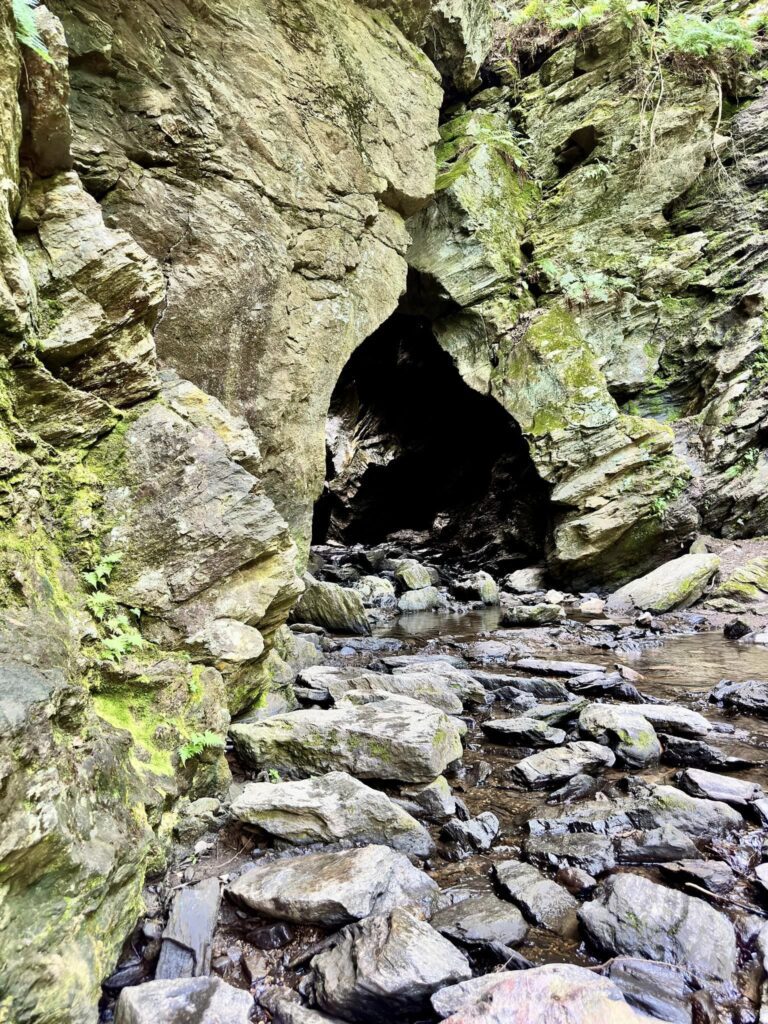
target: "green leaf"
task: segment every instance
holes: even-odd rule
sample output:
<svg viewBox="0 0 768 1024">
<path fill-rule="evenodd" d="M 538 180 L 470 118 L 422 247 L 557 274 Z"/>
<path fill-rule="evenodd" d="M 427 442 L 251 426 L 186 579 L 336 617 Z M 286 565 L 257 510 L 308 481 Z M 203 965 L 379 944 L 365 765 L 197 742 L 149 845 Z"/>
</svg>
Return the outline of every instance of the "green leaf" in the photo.
<svg viewBox="0 0 768 1024">
<path fill-rule="evenodd" d="M 13 10 L 16 26 L 16 36 L 19 42 L 31 49 L 40 57 L 52 65 L 54 62 L 45 44 L 39 34 L 34 20 L 33 11 L 38 5 L 39 0 L 13 0 Z"/>
</svg>

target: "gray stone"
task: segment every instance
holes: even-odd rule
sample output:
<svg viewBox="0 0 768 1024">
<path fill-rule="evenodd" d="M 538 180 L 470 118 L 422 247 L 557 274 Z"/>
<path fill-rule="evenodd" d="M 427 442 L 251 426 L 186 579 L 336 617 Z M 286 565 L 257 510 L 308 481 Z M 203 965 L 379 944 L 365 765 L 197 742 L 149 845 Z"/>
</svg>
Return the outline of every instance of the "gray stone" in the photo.
<svg viewBox="0 0 768 1024">
<path fill-rule="evenodd" d="M 333 1018 L 315 1009 L 311 1009 L 303 1004 L 299 995 L 295 990 L 285 987 L 273 987 L 258 996 L 259 1005 L 268 1010 L 274 1024 L 340 1024 L 338 1018 Z"/>
<path fill-rule="evenodd" d="M 710 692 L 710 700 L 725 704 L 745 712 L 768 716 L 768 681 L 750 680 L 739 683 L 723 680 Z"/>
<path fill-rule="evenodd" d="M 654 1018 L 676 1024 L 691 1024 L 691 997 L 698 988 L 696 980 L 685 968 L 631 957 L 617 957 L 612 959 L 601 969 L 601 973 L 615 983 L 631 1005 Z"/>
<path fill-rule="evenodd" d="M 688 737 L 700 737 L 705 736 L 710 732 L 712 727 L 710 722 L 700 714 L 688 708 L 682 706 L 669 704 L 643 704 L 641 714 L 655 729 Z M 617 708 L 637 712 L 638 708 L 633 705 L 616 704 Z"/>
<path fill-rule="evenodd" d="M 455 844 L 460 848 L 468 852 L 489 850 L 499 831 L 499 820 L 492 812 L 486 811 L 477 816 L 466 821 L 455 819 L 447 823 L 440 832 L 441 838 Z"/>
<path fill-rule="evenodd" d="M 577 834 L 566 833 L 561 835 L 545 835 L 527 836 L 523 844 L 523 852 L 527 859 L 537 866 L 554 868 L 571 867 L 579 868 L 593 876 L 599 875 L 613 868 L 616 863 L 613 840 L 608 837 L 589 833 Z"/>
<path fill-rule="evenodd" d="M 565 701 L 571 696 L 568 690 L 559 680 L 531 677 L 515 676 L 499 673 L 472 671 L 473 678 L 482 683 L 488 690 L 495 691 L 512 689 L 523 693 L 532 695 L 540 700 L 554 700 Z"/>
<path fill-rule="evenodd" d="M 333 771 L 346 771 L 358 777 L 409 782 L 429 782 L 444 771 L 447 765 L 462 756 L 460 730 L 455 720 L 425 704 L 387 697 L 373 704 L 329 710 L 305 710 L 274 717 L 259 723 L 232 726 L 231 731 L 235 747 L 245 764 L 255 769 L 272 768 L 288 779 Z"/>
<path fill-rule="evenodd" d="M 499 591 L 496 582 L 487 572 L 479 571 L 453 585 L 453 590 L 457 597 L 472 600 L 478 600 L 488 606 L 499 604 Z"/>
<path fill-rule="evenodd" d="M 582 733 L 599 742 L 607 744 L 614 750 L 619 761 L 631 768 L 641 768 L 658 761 L 661 753 L 661 746 L 652 726 L 639 710 L 631 710 L 625 707 L 618 708 L 613 705 L 595 703 L 582 711 L 579 717 L 579 727 Z"/>
<path fill-rule="evenodd" d="M 462 700 L 452 688 L 449 680 L 435 673 L 423 672 L 387 674 L 381 673 L 362 673 L 352 674 L 345 678 L 328 677 L 327 686 L 330 697 L 337 703 L 351 688 L 358 692 L 381 693 L 388 693 L 420 700 L 448 714 L 461 714 L 463 707 Z"/>
<path fill-rule="evenodd" d="M 437 912 L 431 920 L 432 927 L 451 940 L 465 946 L 483 946 L 498 942 L 506 946 L 515 946 L 525 938 L 528 927 L 519 910 L 492 894 L 475 895 Z"/>
<path fill-rule="evenodd" d="M 759 784 L 694 768 L 687 768 L 679 774 L 678 783 L 686 792 L 693 796 L 722 801 L 742 809 L 764 796 L 762 788 Z"/>
<path fill-rule="evenodd" d="M 156 980 L 122 990 L 116 1009 L 115 1024 L 188 1024 L 191 1020 L 197 1024 L 248 1024 L 254 1000 L 248 992 L 233 987 L 216 977 L 200 977 L 171 980 Z"/>
<path fill-rule="evenodd" d="M 563 1021 L 572 1024 L 640 1024 L 648 1018 L 634 1012 L 624 999 L 619 988 L 611 981 L 583 967 L 558 963 L 526 970 L 491 974 L 445 989 L 433 997 L 433 1008 L 446 1020 L 446 1024 L 547 1024 Z"/>
<path fill-rule="evenodd" d="M 441 823 L 456 814 L 456 803 L 447 780 L 441 775 L 430 783 L 419 787 L 403 787 L 400 791 L 400 797 L 394 799 L 417 817 L 423 817 L 430 821 Z"/>
<path fill-rule="evenodd" d="M 343 772 L 334 772 L 302 781 L 271 783 L 249 783 L 232 804 L 231 813 L 239 821 L 258 826 L 269 835 L 296 845 L 307 845 L 318 842 L 330 843 L 341 841 L 362 842 L 386 845 L 402 852 L 420 857 L 429 857 L 434 845 L 425 828 L 387 796 Z"/>
<path fill-rule="evenodd" d="M 369 635 L 371 631 L 362 598 L 357 591 L 328 582 L 319 582 L 308 573 L 305 577 L 306 588 L 292 614 L 294 621 L 310 623 L 321 626 L 331 631 L 355 635 Z"/>
<path fill-rule="evenodd" d="M 431 587 L 433 583 L 432 575 L 428 569 L 416 560 L 408 558 L 394 561 L 394 574 L 403 591 L 416 591 Z"/>
<path fill-rule="evenodd" d="M 404 905 L 414 905 L 429 913 L 439 888 L 430 877 L 415 867 L 404 854 L 397 853 L 388 847 L 373 845 L 326 855 L 321 853 L 281 859 L 248 871 L 229 887 L 231 897 L 261 916 L 303 924 L 314 924 L 336 927 Z"/>
<path fill-rule="evenodd" d="M 398 609 L 403 613 L 410 613 L 434 610 L 440 605 L 440 592 L 434 587 L 430 586 L 417 590 L 413 590 L 405 591 L 398 600 Z"/>
<path fill-rule="evenodd" d="M 588 706 L 589 702 L 583 698 L 572 698 L 563 702 L 541 703 L 526 711 L 526 717 L 532 718 L 543 721 L 551 725 L 555 725 L 569 721 L 578 717 L 582 710 Z"/>
<path fill-rule="evenodd" d="M 502 613 L 500 624 L 504 627 L 530 626 L 534 627 L 554 624 L 565 618 L 565 613 L 560 605 L 537 604 L 535 605 L 524 605 L 506 608 Z"/>
<path fill-rule="evenodd" d="M 640 875 L 625 873 L 607 878 L 598 889 L 594 900 L 579 909 L 579 918 L 590 941 L 607 955 L 636 955 L 652 960 L 684 966 L 703 979 L 726 981 L 731 979 L 736 969 L 737 956 L 736 939 L 733 927 L 728 918 L 701 900 L 657 884 Z"/>
<path fill-rule="evenodd" d="M 160 980 L 196 977 L 208 974 L 210 970 L 213 936 L 217 920 L 220 902 L 220 884 L 218 878 L 211 878 L 176 892 L 168 922 L 162 936 L 162 945 L 155 972 L 155 979 Z"/>
<path fill-rule="evenodd" d="M 376 576 L 365 576 L 353 584 L 354 589 L 360 593 L 365 608 L 381 608 L 386 609 L 395 607 L 397 603 L 395 588 L 390 580 Z"/>
<path fill-rule="evenodd" d="M 697 848 L 689 836 L 670 823 L 662 827 L 620 836 L 615 841 L 617 863 L 630 865 L 662 863 L 678 860 L 682 858 L 695 858 L 699 855 Z"/>
<path fill-rule="evenodd" d="M 662 875 L 676 882 L 691 882 L 715 894 L 725 894 L 731 891 L 736 883 L 736 877 L 733 871 L 726 863 L 719 861 L 696 859 L 674 861 L 661 866 Z"/>
<path fill-rule="evenodd" d="M 551 727 L 546 722 L 524 716 L 515 718 L 499 719 L 491 719 L 481 723 L 481 727 L 484 733 L 494 742 L 514 746 L 537 747 L 547 747 L 556 746 L 565 742 L 566 734 L 563 730 Z"/>
<path fill-rule="evenodd" d="M 512 667 L 519 670 L 523 670 L 545 675 L 578 676 L 591 672 L 604 672 L 604 666 L 593 663 L 588 663 L 542 659 L 533 657 L 525 657 L 514 662 Z"/>
<path fill-rule="evenodd" d="M 504 589 L 516 593 L 532 593 L 544 590 L 546 585 L 546 569 L 542 567 L 533 567 L 526 569 L 518 570 L 508 575 L 504 581 Z"/>
<path fill-rule="evenodd" d="M 632 794 L 581 802 L 568 809 L 543 807 L 536 818 L 529 820 L 528 827 L 532 833 L 594 832 L 614 835 L 639 829 L 649 830 L 671 825 L 690 836 L 707 836 L 714 833 L 723 833 L 743 825 L 743 818 L 737 811 L 724 803 L 691 797 L 674 787 L 642 784 L 635 787 Z"/>
<path fill-rule="evenodd" d="M 511 774 L 530 788 L 543 788 L 566 781 L 576 775 L 612 766 L 616 760 L 611 750 L 601 745 L 586 741 L 577 741 L 555 749 L 540 751 L 518 762 L 511 770 Z"/>
<path fill-rule="evenodd" d="M 350 1020 L 364 1020 L 373 1024 L 391 1024 L 392 1020 L 413 1017 L 428 1009 L 430 996 L 442 987 L 470 978 L 472 971 L 466 957 L 429 925 L 401 907 L 388 914 L 377 914 L 344 929 L 339 935 L 333 948 L 319 954 L 312 961 L 312 986 L 315 1000 L 322 1010 Z"/>
<path fill-rule="evenodd" d="M 540 925 L 556 933 L 564 935 L 571 934 L 575 931 L 577 902 L 568 891 L 544 875 L 534 866 L 517 861 L 510 860 L 494 864 L 494 873 L 503 894 L 518 906 L 532 923 Z"/>
</svg>

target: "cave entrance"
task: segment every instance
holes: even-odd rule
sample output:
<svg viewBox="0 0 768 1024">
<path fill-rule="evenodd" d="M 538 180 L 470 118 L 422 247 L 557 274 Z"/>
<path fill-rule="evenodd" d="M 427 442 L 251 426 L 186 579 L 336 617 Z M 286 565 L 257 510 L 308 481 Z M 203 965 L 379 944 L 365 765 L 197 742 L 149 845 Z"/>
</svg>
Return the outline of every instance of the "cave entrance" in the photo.
<svg viewBox="0 0 768 1024">
<path fill-rule="evenodd" d="M 436 561 L 504 572 L 542 557 L 548 522 L 549 492 L 533 466 L 522 432 L 494 398 L 477 393 L 464 382 L 449 355 L 436 343 L 428 320 L 396 313 L 355 351 L 340 376 L 330 403 L 326 435 L 327 469 L 325 487 L 315 509 L 313 540 L 317 545 L 330 541 L 371 546 L 390 540 L 409 541 L 431 551 Z"/>
</svg>

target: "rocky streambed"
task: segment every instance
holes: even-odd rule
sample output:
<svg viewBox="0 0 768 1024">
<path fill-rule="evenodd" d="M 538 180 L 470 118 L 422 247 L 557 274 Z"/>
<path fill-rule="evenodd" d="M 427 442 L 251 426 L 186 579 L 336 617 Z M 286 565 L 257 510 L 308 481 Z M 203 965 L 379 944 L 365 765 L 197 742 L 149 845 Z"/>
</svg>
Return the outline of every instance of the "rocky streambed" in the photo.
<svg viewBox="0 0 768 1024">
<path fill-rule="evenodd" d="M 746 640 L 725 639 L 720 623 L 699 613 L 611 613 L 599 597 L 532 589 L 499 595 L 495 582 L 478 573 L 447 588 L 416 563 L 338 584 L 326 567 L 298 610 L 315 620 L 292 626 L 303 654 L 294 684 L 231 727 L 231 761 L 235 778 L 228 803 L 201 799 L 186 807 L 176 828 L 182 840 L 172 870 L 147 888 L 148 915 L 130 938 L 122 963 L 105 984 L 101 1020 L 127 1024 L 267 1020 L 288 1024 L 451 1020 L 452 1024 L 567 1020 L 586 1024 L 658 1020 L 691 1024 L 757 1021 L 765 1000 L 763 956 L 768 952 L 768 853 L 763 850 L 768 810 L 768 653 L 756 628 Z M 433 605 L 420 612 L 403 612 L 411 603 Z"/>
</svg>

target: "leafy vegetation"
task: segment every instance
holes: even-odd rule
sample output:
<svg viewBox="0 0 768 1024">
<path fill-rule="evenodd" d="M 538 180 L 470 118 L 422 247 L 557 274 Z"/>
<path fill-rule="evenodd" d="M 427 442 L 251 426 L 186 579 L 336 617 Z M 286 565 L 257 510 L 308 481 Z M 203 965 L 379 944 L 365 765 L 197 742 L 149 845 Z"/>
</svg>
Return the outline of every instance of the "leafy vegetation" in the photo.
<svg viewBox="0 0 768 1024">
<path fill-rule="evenodd" d="M 53 63 L 52 57 L 38 32 L 33 15 L 34 8 L 38 6 L 39 0 L 13 0 L 13 10 L 16 36 L 19 42 L 33 51 L 46 62 Z"/>
<path fill-rule="evenodd" d="M 113 552 L 104 556 L 89 570 L 83 573 L 83 578 L 93 591 L 86 601 L 86 605 L 94 616 L 102 625 L 107 635 L 101 641 L 101 654 L 107 659 L 120 664 L 125 656 L 139 650 L 145 646 L 145 642 L 136 625 L 140 617 L 140 608 L 131 608 L 127 612 L 122 611 L 113 597 L 105 591 L 115 568 L 122 560 L 123 556 L 122 552 Z"/>
<path fill-rule="evenodd" d="M 188 739 L 186 743 L 179 748 L 178 754 L 183 767 L 190 760 L 200 756 L 205 750 L 214 748 L 223 749 L 225 745 L 225 741 L 223 737 L 211 731 L 207 731 L 203 733 L 193 733 Z"/>
<path fill-rule="evenodd" d="M 90 570 L 83 573 L 83 578 L 95 591 L 107 585 L 115 568 L 122 560 L 123 556 L 122 552 L 114 552 L 103 556 L 97 564 Z"/>
</svg>

